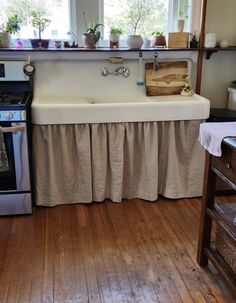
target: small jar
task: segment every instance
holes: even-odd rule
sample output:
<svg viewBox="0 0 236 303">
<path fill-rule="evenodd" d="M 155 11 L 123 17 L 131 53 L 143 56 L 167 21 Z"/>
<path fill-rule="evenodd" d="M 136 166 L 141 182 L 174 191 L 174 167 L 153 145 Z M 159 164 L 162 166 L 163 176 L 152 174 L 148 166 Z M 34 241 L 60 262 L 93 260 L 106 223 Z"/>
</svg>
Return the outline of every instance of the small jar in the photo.
<svg viewBox="0 0 236 303">
<path fill-rule="evenodd" d="M 62 44 L 63 43 L 59 40 L 56 40 L 55 43 L 55 47 L 57 48 L 61 48 Z"/>
<path fill-rule="evenodd" d="M 209 48 L 214 48 L 216 45 L 216 34 L 214 33 L 206 33 L 205 38 L 205 40 L 204 47 Z"/>
<path fill-rule="evenodd" d="M 227 48 L 229 46 L 229 42 L 226 40 L 220 40 L 219 44 L 221 48 Z"/>
</svg>

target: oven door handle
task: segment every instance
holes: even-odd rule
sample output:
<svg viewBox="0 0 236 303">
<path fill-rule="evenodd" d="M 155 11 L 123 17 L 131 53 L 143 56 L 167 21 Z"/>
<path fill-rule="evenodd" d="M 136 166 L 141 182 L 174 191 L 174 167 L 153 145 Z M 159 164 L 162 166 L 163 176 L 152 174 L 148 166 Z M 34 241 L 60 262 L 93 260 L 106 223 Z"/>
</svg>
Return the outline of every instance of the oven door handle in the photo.
<svg viewBox="0 0 236 303">
<path fill-rule="evenodd" d="M 0 132 L 5 133 L 14 133 L 19 131 L 21 132 L 25 131 L 25 126 L 21 126 L 5 127 L 1 127 L 0 125 Z"/>
</svg>

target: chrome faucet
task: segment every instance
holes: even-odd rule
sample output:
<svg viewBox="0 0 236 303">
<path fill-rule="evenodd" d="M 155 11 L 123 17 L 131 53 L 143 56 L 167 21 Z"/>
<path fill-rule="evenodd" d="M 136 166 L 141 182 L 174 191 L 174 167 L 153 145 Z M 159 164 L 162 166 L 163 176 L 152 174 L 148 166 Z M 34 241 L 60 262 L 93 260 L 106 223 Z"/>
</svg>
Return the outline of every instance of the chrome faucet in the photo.
<svg viewBox="0 0 236 303">
<path fill-rule="evenodd" d="M 113 74 L 116 75 L 122 75 L 126 78 L 129 77 L 130 73 L 130 70 L 128 68 L 121 66 L 123 67 L 119 67 L 114 70 Z"/>
<path fill-rule="evenodd" d="M 128 68 L 121 66 L 117 68 L 114 71 L 110 72 L 106 67 L 102 68 L 101 73 L 102 76 L 114 75 L 118 76 L 116 75 L 121 75 L 125 77 L 125 78 L 129 77 L 130 73 L 130 72 L 129 68 Z"/>
<path fill-rule="evenodd" d="M 101 75 L 104 76 L 106 76 L 110 74 L 110 73 L 106 67 L 103 67 L 101 71 Z"/>
</svg>

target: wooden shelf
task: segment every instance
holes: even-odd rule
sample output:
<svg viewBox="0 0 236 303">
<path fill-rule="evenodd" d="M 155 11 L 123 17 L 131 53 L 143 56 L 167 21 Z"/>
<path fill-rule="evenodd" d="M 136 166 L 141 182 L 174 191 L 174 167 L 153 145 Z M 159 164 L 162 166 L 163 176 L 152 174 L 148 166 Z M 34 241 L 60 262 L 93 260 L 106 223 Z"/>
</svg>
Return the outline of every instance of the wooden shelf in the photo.
<svg viewBox="0 0 236 303">
<path fill-rule="evenodd" d="M 234 254 L 236 247 L 236 225 L 234 225 L 235 216 L 236 202 L 224 203 L 215 203 L 216 183 L 216 177 L 218 176 L 232 188 L 236 188 L 236 171 L 234 168 L 236 153 L 236 137 L 234 138 L 228 138 L 223 140 L 221 157 L 217 157 L 212 155 L 207 152 L 206 157 L 204 183 L 200 226 L 199 233 L 197 260 L 200 266 L 207 266 L 209 259 L 222 275 L 230 287 L 233 293 L 236 295 L 236 274 L 233 270 L 234 266 L 230 267 L 232 262 L 228 260 L 227 250 L 233 249 Z M 216 236 L 217 245 L 219 250 L 216 250 L 215 243 L 211 243 L 212 233 L 212 225 L 214 221 L 217 225 Z M 230 245 L 228 245 L 227 239 L 230 241 Z"/>
<path fill-rule="evenodd" d="M 213 220 L 217 222 L 232 238 L 235 242 L 236 244 L 236 225 L 233 224 L 233 217 L 231 222 L 225 214 L 228 212 L 228 207 L 231 203 L 219 203 L 220 204 L 215 203 L 214 208 L 215 209 L 207 209 L 207 212 Z M 236 202 L 231 202 L 234 203 Z"/>
<path fill-rule="evenodd" d="M 236 281 L 236 275 L 225 261 L 224 259 L 219 253 L 216 248 L 214 243 L 211 243 L 209 248 L 205 248 L 204 250 L 206 255 L 216 268 L 222 275 L 232 291 L 233 294 L 236 295 L 236 286 L 234 281 Z"/>
<path fill-rule="evenodd" d="M 236 46 L 230 46 L 226 48 L 217 47 L 213 48 L 204 48 L 204 49 L 206 52 L 206 58 L 207 60 L 211 58 L 209 57 L 211 57 L 213 53 L 215 53 L 219 51 L 234 51 L 236 50 Z"/>
<path fill-rule="evenodd" d="M 197 51 L 200 49 L 196 48 L 169 48 L 165 47 L 155 48 L 144 48 L 138 49 L 120 48 L 116 48 L 98 47 L 94 49 L 82 48 L 53 48 L 43 49 L 23 48 L 0 48 L 0 51 L 19 52 L 25 51 L 23 52 L 136 52 L 140 51 L 145 52 L 151 52 L 156 51 L 160 52 L 185 51 Z"/>
</svg>

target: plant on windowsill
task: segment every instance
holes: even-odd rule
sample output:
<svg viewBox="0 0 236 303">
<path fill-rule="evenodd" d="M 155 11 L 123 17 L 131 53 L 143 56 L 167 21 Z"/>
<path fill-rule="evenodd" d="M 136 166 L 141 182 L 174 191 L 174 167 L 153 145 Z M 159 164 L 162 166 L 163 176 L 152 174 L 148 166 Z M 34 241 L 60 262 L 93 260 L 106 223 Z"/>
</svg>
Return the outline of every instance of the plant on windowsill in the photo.
<svg viewBox="0 0 236 303">
<path fill-rule="evenodd" d="M 164 35 L 163 36 L 163 32 L 155 31 L 154 33 L 153 31 L 151 35 L 154 36 L 155 42 L 154 40 L 154 45 L 157 47 L 166 47 L 166 39 Z"/>
<path fill-rule="evenodd" d="M 183 32 L 184 30 L 185 21 L 188 20 L 188 13 L 189 7 L 188 0 L 186 0 L 184 6 L 179 9 L 178 14 L 178 30 L 179 32 Z"/>
<path fill-rule="evenodd" d="M 87 20 L 86 22 L 85 12 L 83 12 L 84 20 L 86 31 L 83 35 L 84 44 L 86 48 L 96 48 L 96 45 L 99 40 L 101 37 L 101 33 L 99 29 L 99 27 L 103 26 L 103 24 L 97 23 L 98 24 L 93 23 L 89 23 L 89 26 L 87 26 Z"/>
<path fill-rule="evenodd" d="M 109 38 L 110 44 L 110 48 L 116 47 L 118 48 L 119 46 L 120 36 L 124 34 L 124 30 L 120 27 L 117 27 L 114 26 L 110 27 L 110 33 Z"/>
<path fill-rule="evenodd" d="M 11 34 L 15 34 L 16 33 L 20 30 L 20 25 L 19 27 L 20 20 L 19 22 L 18 18 L 16 13 L 14 16 L 9 17 L 5 27 L 1 30 L 0 31 L 0 47 L 3 48 L 10 48 L 11 46 Z"/>
<path fill-rule="evenodd" d="M 65 44 L 65 42 L 67 42 L 66 40 L 64 43 L 64 48 L 65 47 L 77 48 L 79 47 L 78 36 L 72 31 L 68 31 L 70 32 L 66 32 L 68 33 L 66 34 L 70 36 L 72 40 L 72 44 L 69 44 L 69 41 L 68 43 L 68 47 L 67 44 Z"/>
<path fill-rule="evenodd" d="M 143 44 L 143 40 L 141 35 L 137 35 L 137 30 L 139 27 L 141 21 L 148 13 L 148 9 L 146 5 L 143 1 L 139 0 L 132 0 L 128 12 L 128 17 L 127 15 L 130 24 L 133 28 L 133 35 L 129 35 L 128 39 L 127 40 L 128 47 L 131 49 L 139 49 L 141 48 Z"/>
<path fill-rule="evenodd" d="M 191 38 L 190 43 L 190 48 L 197 48 L 198 47 L 198 43 L 196 31 L 195 30 L 194 34 L 192 34 L 190 33 Z"/>
<path fill-rule="evenodd" d="M 32 19 L 31 20 L 33 27 L 37 28 L 38 32 L 38 38 L 36 39 L 30 39 L 32 47 L 33 48 L 48 48 L 49 42 L 51 40 L 47 39 L 42 39 L 41 36 L 42 32 L 48 27 L 51 22 L 51 20 L 47 18 L 44 17 L 44 12 L 37 10 L 35 10 L 31 12 Z"/>
</svg>

